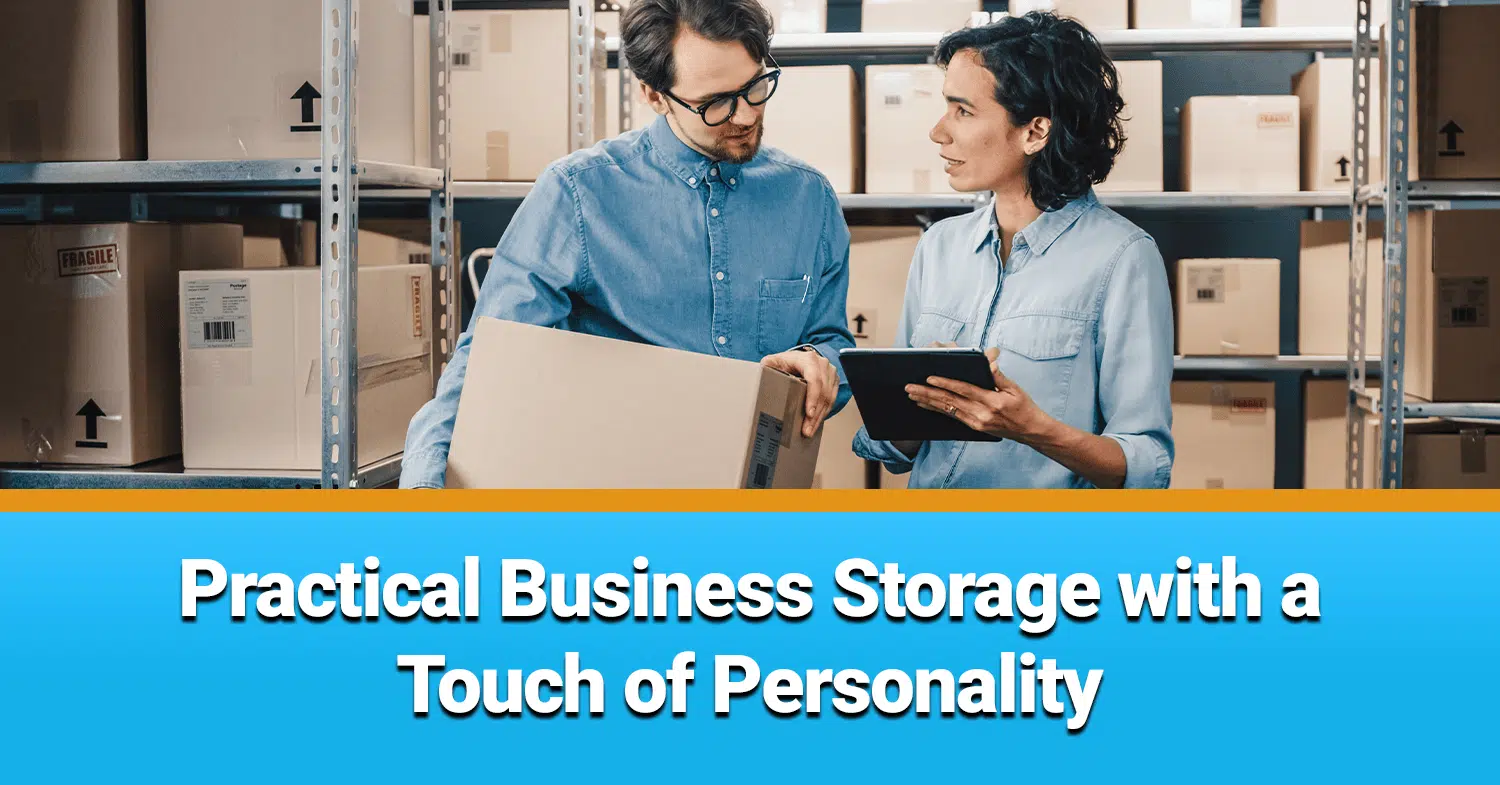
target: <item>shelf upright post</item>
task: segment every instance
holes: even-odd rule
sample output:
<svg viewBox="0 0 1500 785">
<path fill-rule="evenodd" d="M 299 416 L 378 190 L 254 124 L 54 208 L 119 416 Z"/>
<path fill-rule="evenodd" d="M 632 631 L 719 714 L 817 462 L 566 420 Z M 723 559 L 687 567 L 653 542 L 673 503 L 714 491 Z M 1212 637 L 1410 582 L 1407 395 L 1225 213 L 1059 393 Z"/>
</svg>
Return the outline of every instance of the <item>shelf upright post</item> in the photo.
<svg viewBox="0 0 1500 785">
<path fill-rule="evenodd" d="M 356 139 L 358 42 L 357 23 L 359 0 L 322 0 L 322 74 L 324 86 L 323 124 L 321 130 L 321 300 L 322 488 L 358 487 L 357 468 L 356 411 L 358 363 L 357 346 L 357 280 L 358 164 Z"/>
<path fill-rule="evenodd" d="M 1386 117 L 1387 139 L 1385 163 L 1387 171 L 1384 207 L 1385 306 L 1383 340 L 1380 444 L 1375 454 L 1380 456 L 1380 482 L 1382 488 L 1393 489 L 1401 486 L 1404 452 L 1404 360 L 1406 313 L 1407 224 L 1409 201 L 1409 108 L 1412 0 L 1390 0 L 1390 11 L 1385 56 L 1388 65 L 1385 84 L 1390 110 Z"/>
<path fill-rule="evenodd" d="M 570 151 L 585 149 L 593 145 L 596 139 L 596 114 L 596 101 L 603 101 L 603 89 L 596 89 L 596 78 L 602 76 L 601 60 L 605 53 L 603 43 L 598 37 L 595 28 L 594 0 L 569 0 L 570 19 L 569 23 Z"/>
<path fill-rule="evenodd" d="M 458 292 L 458 276 L 452 258 L 458 251 L 452 244 L 453 197 L 450 158 L 452 127 L 446 112 L 451 105 L 451 59 L 447 49 L 451 31 L 450 0 L 432 0 L 429 5 L 432 61 L 430 65 L 430 149 L 432 166 L 442 170 L 442 187 L 430 194 L 431 262 L 437 271 L 436 313 L 437 350 L 441 356 L 438 371 L 444 370 L 456 346 L 460 310 Z"/>
<path fill-rule="evenodd" d="M 1364 447 L 1365 415 L 1360 403 L 1366 387 L 1366 341 L 1365 304 L 1369 293 L 1366 286 L 1367 274 L 1368 201 L 1360 197 L 1361 188 L 1370 180 L 1368 151 L 1372 140 L 1369 133 L 1371 112 L 1380 108 L 1369 106 L 1368 99 L 1372 75 L 1372 61 L 1376 58 L 1375 32 L 1372 28 L 1372 3 L 1385 0 L 1357 0 L 1354 51 L 1353 104 L 1354 108 L 1353 159 L 1351 183 L 1351 238 L 1348 274 L 1347 375 L 1349 390 L 1346 412 L 1346 488 L 1362 488 L 1366 456 Z"/>
</svg>

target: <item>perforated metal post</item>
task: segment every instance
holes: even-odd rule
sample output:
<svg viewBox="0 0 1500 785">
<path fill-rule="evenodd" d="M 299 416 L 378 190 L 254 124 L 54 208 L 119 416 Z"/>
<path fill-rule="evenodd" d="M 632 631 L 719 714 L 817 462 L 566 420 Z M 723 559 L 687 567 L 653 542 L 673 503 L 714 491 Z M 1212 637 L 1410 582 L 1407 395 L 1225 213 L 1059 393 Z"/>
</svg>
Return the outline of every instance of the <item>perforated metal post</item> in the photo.
<svg viewBox="0 0 1500 785">
<path fill-rule="evenodd" d="M 432 61 L 430 80 L 430 139 L 431 165 L 443 171 L 443 187 L 430 195 L 431 263 L 437 272 L 436 313 L 437 348 L 442 359 L 438 372 L 444 370 L 457 342 L 458 302 L 458 277 L 451 260 L 456 251 L 452 244 L 453 195 L 451 189 L 451 163 L 448 152 L 451 148 L 451 124 L 448 120 L 447 110 L 451 104 L 451 58 L 448 54 L 451 27 L 450 0 L 433 0 L 429 5 Z"/>
<path fill-rule="evenodd" d="M 569 59 L 570 91 L 570 150 L 580 150 L 592 146 L 596 140 L 595 115 L 595 101 L 603 98 L 603 94 L 596 94 L 595 77 L 598 57 L 603 53 L 595 32 L 593 0 L 570 0 L 570 38 Z"/>
<path fill-rule="evenodd" d="M 622 134 L 633 129 L 633 116 L 634 94 L 636 90 L 633 74 L 629 69 L 625 52 L 622 46 L 618 53 L 619 97 L 618 117 L 619 121 L 619 130 Z"/>
<path fill-rule="evenodd" d="M 1391 109 L 1387 119 L 1387 188 L 1384 200 L 1385 324 L 1382 354 L 1382 379 L 1380 444 L 1375 453 L 1380 456 L 1380 480 L 1382 488 L 1397 488 L 1401 486 L 1404 448 L 1404 370 L 1407 239 L 1407 227 L 1410 172 L 1408 168 L 1411 4 L 1409 0 L 1390 0 L 1391 7 L 1388 27 L 1386 91 Z"/>
<path fill-rule="evenodd" d="M 321 298 L 322 357 L 321 361 L 322 401 L 322 483 L 324 488 L 357 487 L 356 413 L 358 358 L 356 345 L 357 325 L 357 258 L 358 190 L 356 122 L 357 113 L 358 19 L 359 0 L 322 0 L 322 33 L 323 103 L 321 181 Z"/>
<path fill-rule="evenodd" d="M 1366 387 L 1365 314 L 1367 270 L 1368 202 L 1360 196 L 1360 190 L 1369 180 L 1368 150 L 1371 140 L 1369 130 L 1371 112 L 1379 109 L 1369 105 L 1369 88 L 1372 77 L 1372 62 L 1377 56 L 1374 39 L 1375 32 L 1371 27 L 1372 3 L 1385 0 L 1358 0 L 1354 48 L 1354 101 L 1353 162 L 1351 182 L 1351 236 L 1348 287 L 1347 374 L 1349 389 L 1346 416 L 1346 488 L 1359 488 L 1363 486 L 1365 454 L 1364 445 L 1365 417 L 1360 401 Z"/>
</svg>

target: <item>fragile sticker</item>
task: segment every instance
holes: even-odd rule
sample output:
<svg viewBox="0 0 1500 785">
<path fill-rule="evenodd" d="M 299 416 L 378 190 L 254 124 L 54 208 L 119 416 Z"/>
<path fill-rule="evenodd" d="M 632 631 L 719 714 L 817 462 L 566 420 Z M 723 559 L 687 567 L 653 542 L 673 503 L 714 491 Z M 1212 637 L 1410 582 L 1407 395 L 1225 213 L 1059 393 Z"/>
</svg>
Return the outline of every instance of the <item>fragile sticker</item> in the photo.
<svg viewBox="0 0 1500 785">
<path fill-rule="evenodd" d="M 251 317 L 251 291 L 249 278 L 235 279 L 204 279 L 188 281 L 185 285 L 184 309 L 186 320 L 186 337 L 190 349 L 252 348 Z"/>
<path fill-rule="evenodd" d="M 1192 302 L 1203 303 L 1225 303 L 1225 269 L 1222 265 L 1209 267 L 1190 267 L 1187 272 L 1187 284 L 1189 297 Z"/>
<path fill-rule="evenodd" d="M 782 420 L 762 411 L 757 418 L 755 437 L 745 484 L 748 489 L 769 489 L 773 486 L 779 451 L 784 426 Z"/>
<path fill-rule="evenodd" d="M 1269 403 L 1267 398 L 1261 397 L 1235 397 L 1231 399 L 1230 410 L 1232 414 L 1264 414 L 1268 411 Z"/>
<path fill-rule="evenodd" d="M 75 248 L 59 249 L 57 253 L 57 265 L 59 277 L 68 277 L 119 272 L 119 247 L 116 243 Z"/>
<path fill-rule="evenodd" d="M 424 319 L 425 311 L 423 302 L 422 279 L 416 276 L 410 277 L 412 312 L 412 334 L 414 338 L 423 338 L 425 331 Z"/>
<path fill-rule="evenodd" d="M 1443 328 L 1487 328 L 1489 324 L 1489 277 L 1445 277 L 1439 280 L 1439 325 Z"/>
</svg>

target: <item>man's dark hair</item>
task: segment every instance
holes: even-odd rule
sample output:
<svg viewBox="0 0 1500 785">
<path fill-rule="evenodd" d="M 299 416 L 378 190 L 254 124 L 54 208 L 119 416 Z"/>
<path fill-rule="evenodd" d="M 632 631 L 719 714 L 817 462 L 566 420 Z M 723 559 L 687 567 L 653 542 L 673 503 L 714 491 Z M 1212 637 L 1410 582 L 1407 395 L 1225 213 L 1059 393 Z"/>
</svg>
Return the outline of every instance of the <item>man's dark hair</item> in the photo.
<svg viewBox="0 0 1500 785">
<path fill-rule="evenodd" d="M 684 27 L 709 40 L 717 42 L 737 41 L 745 47 L 752 59 L 762 63 L 768 55 L 773 22 L 770 15 L 758 0 L 633 0 L 624 12 L 621 21 L 622 48 L 629 68 L 639 80 L 657 91 L 670 91 L 676 80 L 673 46 L 679 32 Z"/>
<path fill-rule="evenodd" d="M 1086 194 L 1090 186 L 1106 179 L 1126 141 L 1120 114 L 1125 105 L 1119 93 L 1117 70 L 1095 37 L 1078 22 L 1039 11 L 984 26 L 960 30 L 941 39 L 935 57 L 946 68 L 960 51 L 973 50 L 996 79 L 996 101 L 1009 112 L 1012 122 L 1019 125 L 1038 117 L 1051 118 L 1048 144 L 1028 163 L 1027 189 L 1035 205 L 1044 211 L 1055 210 Z"/>
</svg>

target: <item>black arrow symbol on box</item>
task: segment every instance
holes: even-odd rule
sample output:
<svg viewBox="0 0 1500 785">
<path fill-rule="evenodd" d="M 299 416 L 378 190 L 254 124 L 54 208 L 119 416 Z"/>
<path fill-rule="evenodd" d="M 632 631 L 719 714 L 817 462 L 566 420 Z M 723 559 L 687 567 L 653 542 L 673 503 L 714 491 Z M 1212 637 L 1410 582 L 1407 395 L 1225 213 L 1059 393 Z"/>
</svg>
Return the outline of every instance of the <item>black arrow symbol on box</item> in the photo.
<svg viewBox="0 0 1500 785">
<path fill-rule="evenodd" d="M 1439 152 L 1438 155 L 1444 157 L 1452 157 L 1463 156 L 1464 152 L 1457 150 L 1458 139 L 1458 135 L 1463 134 L 1464 130 L 1455 122 L 1450 120 L 1443 127 L 1439 129 L 1439 133 L 1446 135 L 1446 149 Z"/>
<path fill-rule="evenodd" d="M 855 324 L 855 331 L 856 335 L 863 336 L 864 332 L 864 326 L 868 319 L 862 314 L 857 314 L 853 320 Z"/>
<path fill-rule="evenodd" d="M 321 99 L 321 95 L 310 83 L 305 81 L 301 87 L 291 96 L 291 100 L 301 101 L 301 120 L 304 125 L 295 125 L 291 127 L 291 132 L 314 132 L 322 130 L 319 125 L 313 125 L 314 115 L 314 101 Z"/>
<path fill-rule="evenodd" d="M 96 441 L 98 437 L 98 420 L 107 415 L 91 397 L 84 406 L 75 415 L 85 418 L 86 440 L 76 442 L 76 446 L 82 448 L 101 449 L 107 448 L 107 443 Z"/>
<path fill-rule="evenodd" d="M 1340 169 L 1339 179 L 1348 179 L 1349 176 L 1348 171 L 1350 161 L 1346 156 L 1342 156 L 1336 163 Z"/>
</svg>

